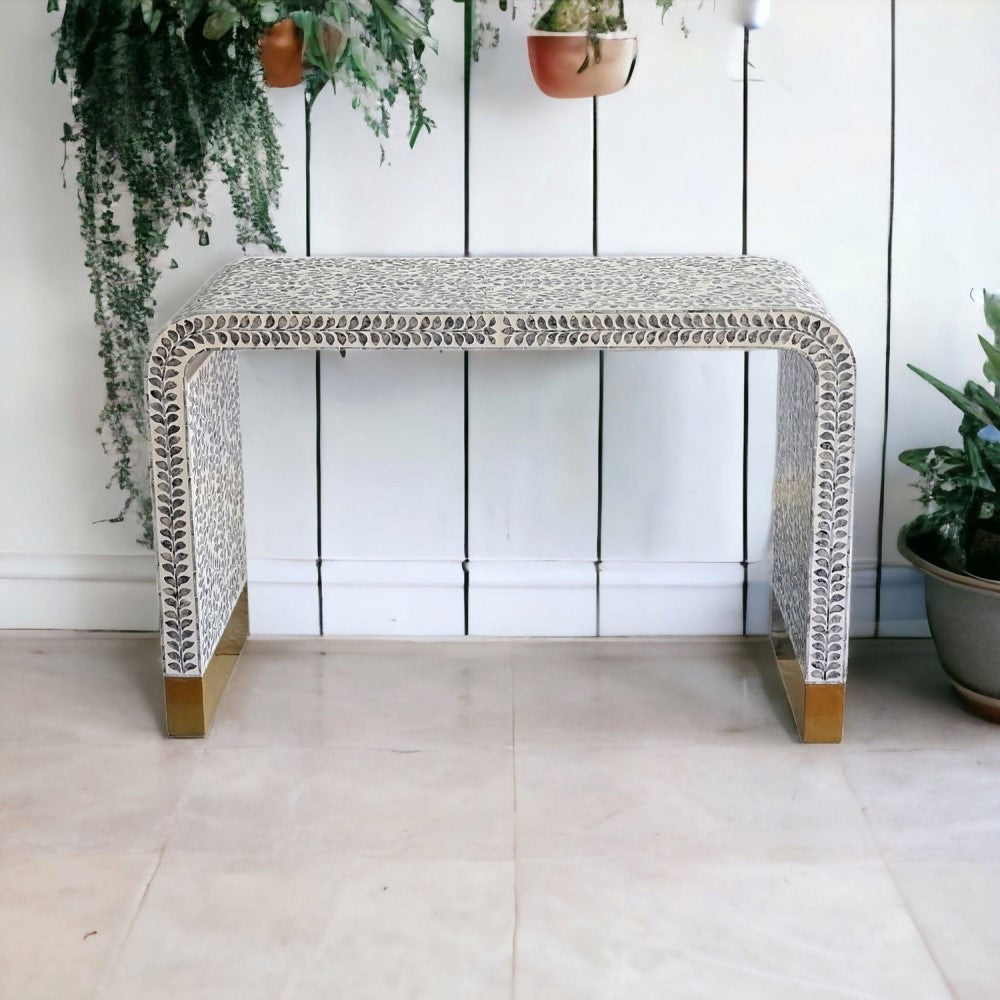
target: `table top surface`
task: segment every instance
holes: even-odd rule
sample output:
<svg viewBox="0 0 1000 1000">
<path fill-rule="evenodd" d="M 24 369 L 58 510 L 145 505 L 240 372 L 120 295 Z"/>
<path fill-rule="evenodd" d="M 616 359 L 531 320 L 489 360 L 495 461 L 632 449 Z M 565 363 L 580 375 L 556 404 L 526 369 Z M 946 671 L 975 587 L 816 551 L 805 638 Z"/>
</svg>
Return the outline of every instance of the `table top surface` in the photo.
<svg viewBox="0 0 1000 1000">
<path fill-rule="evenodd" d="M 796 268 L 779 260 L 757 257 L 684 255 L 657 257 L 418 258 L 246 257 L 220 270 L 174 318 L 174 322 L 204 314 L 332 315 L 469 314 L 518 314 L 522 315 L 729 312 L 801 312 L 829 319 L 829 313 L 805 277 Z"/>
</svg>

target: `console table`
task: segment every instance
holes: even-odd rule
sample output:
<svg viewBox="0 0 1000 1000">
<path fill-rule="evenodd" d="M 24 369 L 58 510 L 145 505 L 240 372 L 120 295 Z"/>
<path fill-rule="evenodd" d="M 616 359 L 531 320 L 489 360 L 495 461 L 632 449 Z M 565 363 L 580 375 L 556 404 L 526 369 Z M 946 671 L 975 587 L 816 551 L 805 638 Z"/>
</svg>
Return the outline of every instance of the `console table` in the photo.
<svg viewBox="0 0 1000 1000">
<path fill-rule="evenodd" d="M 804 277 L 786 262 L 764 258 L 675 256 L 650 258 L 246 258 L 219 271 L 153 340 L 147 365 L 154 522 L 168 734 L 176 736 L 205 736 L 248 632 L 237 350 L 558 350 L 767 349 L 781 351 L 772 543 L 772 644 L 800 735 L 806 742 L 837 742 L 841 739 L 847 662 L 856 365 L 849 345 Z"/>
</svg>

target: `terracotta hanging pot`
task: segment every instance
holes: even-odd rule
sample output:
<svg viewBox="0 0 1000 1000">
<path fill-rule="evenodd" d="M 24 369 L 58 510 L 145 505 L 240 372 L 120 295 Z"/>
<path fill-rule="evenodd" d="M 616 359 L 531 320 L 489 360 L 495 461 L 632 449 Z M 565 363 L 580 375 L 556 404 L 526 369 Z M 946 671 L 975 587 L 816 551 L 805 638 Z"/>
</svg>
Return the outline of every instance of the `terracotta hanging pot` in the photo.
<svg viewBox="0 0 1000 1000">
<path fill-rule="evenodd" d="M 636 36 L 627 32 L 593 35 L 586 32 L 550 32 L 537 30 L 528 35 L 528 49 L 531 72 L 540 90 L 548 96 L 556 98 L 589 98 L 609 95 L 623 89 L 631 79 L 637 57 L 638 43 Z"/>
<path fill-rule="evenodd" d="M 265 84 L 270 87 L 283 88 L 295 86 L 303 81 L 303 40 L 302 33 L 290 18 L 276 22 L 261 38 L 259 44 Z"/>
</svg>

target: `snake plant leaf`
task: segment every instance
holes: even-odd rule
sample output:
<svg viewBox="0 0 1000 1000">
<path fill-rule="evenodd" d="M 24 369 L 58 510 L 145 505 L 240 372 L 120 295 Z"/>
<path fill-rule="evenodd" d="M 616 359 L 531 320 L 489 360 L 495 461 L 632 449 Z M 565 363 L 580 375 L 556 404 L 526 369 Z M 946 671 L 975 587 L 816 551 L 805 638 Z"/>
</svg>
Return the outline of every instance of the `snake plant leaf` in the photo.
<svg viewBox="0 0 1000 1000">
<path fill-rule="evenodd" d="M 907 367 L 937 389 L 964 413 L 985 424 L 991 422 L 982 407 L 967 399 L 963 393 L 910 363 Z"/>
<path fill-rule="evenodd" d="M 983 367 L 984 374 L 989 381 L 1000 387 L 1000 350 L 992 344 L 984 337 L 980 335 L 979 340 L 983 349 L 987 356 L 987 360 Z"/>
<path fill-rule="evenodd" d="M 986 321 L 1000 344 L 1000 294 L 996 293 L 989 293 L 984 288 L 984 313 Z"/>
<path fill-rule="evenodd" d="M 978 437 L 966 434 L 962 434 L 975 485 L 979 488 L 993 493 L 999 484 L 994 484 L 987 471 L 987 467 L 979 447 Z"/>
<path fill-rule="evenodd" d="M 374 6 L 378 8 L 389 27 L 404 42 L 413 42 L 424 34 L 424 25 L 404 8 L 399 7 L 387 0 L 371 0 Z"/>
<path fill-rule="evenodd" d="M 970 398 L 981 406 L 987 414 L 989 418 L 985 423 L 1000 427 L 1000 403 L 984 388 L 977 383 L 969 381 L 966 386 L 966 397 Z"/>
</svg>

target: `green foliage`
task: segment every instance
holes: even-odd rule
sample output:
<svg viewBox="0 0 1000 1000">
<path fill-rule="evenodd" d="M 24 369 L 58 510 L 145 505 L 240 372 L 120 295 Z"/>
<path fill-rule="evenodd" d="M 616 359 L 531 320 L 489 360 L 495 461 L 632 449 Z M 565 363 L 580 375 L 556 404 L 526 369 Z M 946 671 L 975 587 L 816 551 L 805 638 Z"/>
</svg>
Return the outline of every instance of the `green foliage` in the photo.
<svg viewBox="0 0 1000 1000">
<path fill-rule="evenodd" d="M 216 172 L 224 178 L 232 202 L 240 245 L 260 244 L 277 251 L 282 247 L 270 214 L 280 186 L 282 160 L 275 134 L 276 122 L 267 102 L 258 66 L 257 45 L 269 4 L 250 0 L 66 0 L 59 32 L 54 76 L 70 85 L 74 122 L 64 126 L 63 141 L 76 155 L 80 220 L 100 342 L 107 398 L 99 420 L 114 460 L 113 483 L 125 493 L 125 504 L 114 520 L 122 520 L 130 506 L 137 511 L 146 545 L 153 543 L 145 442 L 144 368 L 161 254 L 172 224 L 188 225 L 206 245 L 212 222 L 207 199 L 208 180 Z"/>
<path fill-rule="evenodd" d="M 282 158 L 260 71 L 258 44 L 261 34 L 280 18 L 292 16 L 304 33 L 308 106 L 326 85 L 342 85 L 379 140 L 388 136 L 390 110 L 400 92 L 409 99 L 411 146 L 421 132 L 434 127 L 420 100 L 426 76 L 420 56 L 435 45 L 427 30 L 433 0 L 65 0 L 48 0 L 49 11 L 63 10 L 53 77 L 70 85 L 74 123 L 64 125 L 62 141 L 76 155 L 80 218 L 107 391 L 99 428 L 115 461 L 112 481 L 126 496 L 115 521 L 122 521 L 130 507 L 138 514 L 144 544 L 152 544 L 151 504 L 147 473 L 144 371 L 159 263 L 172 224 L 193 227 L 201 245 L 208 244 L 212 222 L 208 202 L 209 179 L 220 174 L 228 187 L 241 248 L 255 243 L 280 252 L 282 244 L 270 214 L 280 189 Z M 347 43 L 331 53 L 326 47 L 326 24 L 340 28 Z"/>
<path fill-rule="evenodd" d="M 624 13 L 624 0 L 553 0 L 534 24 L 538 30 L 554 32 L 585 32 L 599 34 L 628 31 Z"/>
<path fill-rule="evenodd" d="M 422 92 L 427 76 L 421 59 L 426 48 L 436 52 L 436 43 L 429 32 L 429 21 L 433 11 L 433 0 L 282 0 L 278 3 L 279 15 L 291 17 L 303 32 L 306 88 L 310 107 L 328 83 L 334 91 L 339 83 L 349 93 L 352 103 L 380 141 L 388 136 L 391 111 L 400 92 L 406 95 L 409 106 L 409 138 L 411 147 L 423 131 L 430 131 L 434 126 L 422 102 Z M 338 29 L 343 39 L 338 51 L 330 51 L 326 26 Z"/>
<path fill-rule="evenodd" d="M 925 512 L 909 525 L 910 537 L 923 540 L 936 561 L 958 571 L 968 570 L 981 533 L 1000 534 L 1000 296 L 984 293 L 984 311 L 986 320 L 994 334 L 994 343 L 980 335 L 979 340 L 987 357 L 982 372 L 993 387 L 993 393 L 972 380 L 960 391 L 912 365 L 907 366 L 939 391 L 959 409 L 962 415 L 959 431 L 963 447 L 943 446 L 908 450 L 900 454 L 899 460 L 919 474 L 918 489 Z M 1000 579 L 1000 563 L 992 553 L 985 567 L 977 560 L 975 573 Z"/>
</svg>

